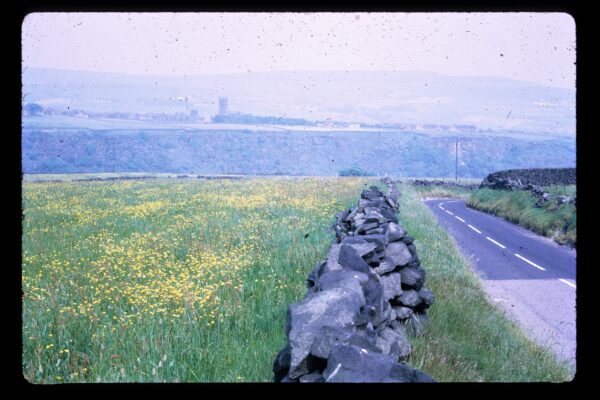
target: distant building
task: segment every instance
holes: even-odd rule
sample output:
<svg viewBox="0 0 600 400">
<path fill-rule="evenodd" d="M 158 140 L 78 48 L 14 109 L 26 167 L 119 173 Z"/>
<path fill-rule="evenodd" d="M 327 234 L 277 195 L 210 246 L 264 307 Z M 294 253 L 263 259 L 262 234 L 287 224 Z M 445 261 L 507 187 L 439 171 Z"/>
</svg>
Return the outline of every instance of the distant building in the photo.
<svg viewBox="0 0 600 400">
<path fill-rule="evenodd" d="M 477 130 L 477 127 L 474 125 L 456 125 L 457 130 L 465 132 L 473 132 Z"/>
<path fill-rule="evenodd" d="M 219 97 L 219 114 L 217 115 L 224 116 L 228 114 L 228 97 Z"/>
</svg>

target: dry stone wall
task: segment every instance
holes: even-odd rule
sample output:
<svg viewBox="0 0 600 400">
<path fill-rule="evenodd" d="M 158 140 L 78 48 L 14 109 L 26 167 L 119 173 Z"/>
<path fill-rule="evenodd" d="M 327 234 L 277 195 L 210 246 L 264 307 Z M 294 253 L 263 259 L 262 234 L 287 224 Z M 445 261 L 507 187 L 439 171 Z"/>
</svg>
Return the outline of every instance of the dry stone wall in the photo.
<svg viewBox="0 0 600 400">
<path fill-rule="evenodd" d="M 576 196 L 569 196 L 559 195 L 555 198 L 549 193 L 544 191 L 543 186 L 558 185 L 569 185 L 576 184 L 576 168 L 556 168 L 554 169 L 532 169 L 510 170 L 499 171 L 488 175 L 481 183 L 480 188 L 515 191 L 518 190 L 529 191 L 536 200 L 535 207 L 540 208 L 546 203 L 552 200 L 556 200 L 557 205 L 566 204 L 571 204 L 576 205 Z"/>
<path fill-rule="evenodd" d="M 407 181 L 411 184 L 415 186 L 436 187 L 451 187 L 462 188 L 467 190 L 471 190 L 479 188 L 479 184 L 467 184 L 454 182 L 450 181 L 436 180 L 431 180 L 415 179 Z"/>
<path fill-rule="evenodd" d="M 409 337 L 421 334 L 428 320 L 427 311 L 434 301 L 434 294 L 424 286 L 426 275 L 420 264 L 413 239 L 400 224 L 396 216 L 398 192 L 391 179 L 384 179 L 390 190 L 387 196 L 375 186 L 363 191 L 357 205 L 336 215 L 336 221 L 333 226 L 336 236 L 325 260 L 317 264 L 307 278 L 307 292 L 303 300 L 288 306 L 285 332 L 289 342 L 277 355 L 273 366 L 274 382 L 433 382 L 432 378 L 421 371 L 410 367 L 406 362 L 412 350 Z"/>
<path fill-rule="evenodd" d="M 538 169 L 518 169 L 498 171 L 490 174 L 483 179 L 480 188 L 486 188 L 512 190 L 517 190 L 526 185 L 544 186 L 557 185 L 572 185 L 576 184 L 576 168 L 540 168 Z"/>
</svg>

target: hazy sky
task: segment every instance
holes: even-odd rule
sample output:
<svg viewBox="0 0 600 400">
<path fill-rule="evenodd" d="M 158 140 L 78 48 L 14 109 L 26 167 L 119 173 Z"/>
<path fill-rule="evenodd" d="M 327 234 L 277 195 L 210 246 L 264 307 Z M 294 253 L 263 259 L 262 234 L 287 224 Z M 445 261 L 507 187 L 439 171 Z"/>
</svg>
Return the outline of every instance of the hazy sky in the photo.
<svg viewBox="0 0 600 400">
<path fill-rule="evenodd" d="M 553 86 L 574 88 L 575 82 L 575 22 L 568 14 L 552 13 L 33 13 L 25 18 L 22 28 L 22 66 L 151 75 L 179 75 L 260 71 L 327 70 L 364 70 L 429 71 L 450 75 L 505 77 Z"/>
</svg>

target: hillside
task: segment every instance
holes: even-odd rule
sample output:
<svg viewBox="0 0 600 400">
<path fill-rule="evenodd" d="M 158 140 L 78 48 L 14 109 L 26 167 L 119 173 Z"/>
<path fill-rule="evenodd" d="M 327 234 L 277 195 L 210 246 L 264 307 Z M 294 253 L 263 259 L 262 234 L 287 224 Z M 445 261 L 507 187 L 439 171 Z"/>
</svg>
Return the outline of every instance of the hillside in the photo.
<svg viewBox="0 0 600 400">
<path fill-rule="evenodd" d="M 27 101 L 58 109 L 80 109 L 90 112 L 189 112 L 192 108 L 205 118 L 216 115 L 218 96 L 228 96 L 231 111 L 257 115 L 324 120 L 351 121 L 370 123 L 430 124 L 470 124 L 482 129 L 524 131 L 574 136 L 575 130 L 575 90 L 543 86 L 504 78 L 447 76 L 429 72 L 391 71 L 339 71 L 257 72 L 187 76 L 137 76 L 91 72 L 28 68 L 22 74 L 23 90 Z"/>
<path fill-rule="evenodd" d="M 22 133 L 22 165 L 24 173 L 141 172 L 232 174 L 336 175 L 342 170 L 355 166 L 372 173 L 407 176 L 453 177 L 455 166 L 455 139 L 450 137 L 435 137 L 413 132 L 375 131 L 293 131 L 225 129 L 146 129 L 96 129 L 32 128 L 24 127 Z M 489 173 L 500 169 L 540 167 L 575 167 L 575 142 L 564 137 L 544 140 L 523 140 L 502 136 L 461 137 L 460 142 L 458 173 L 460 177 L 482 178 Z"/>
</svg>

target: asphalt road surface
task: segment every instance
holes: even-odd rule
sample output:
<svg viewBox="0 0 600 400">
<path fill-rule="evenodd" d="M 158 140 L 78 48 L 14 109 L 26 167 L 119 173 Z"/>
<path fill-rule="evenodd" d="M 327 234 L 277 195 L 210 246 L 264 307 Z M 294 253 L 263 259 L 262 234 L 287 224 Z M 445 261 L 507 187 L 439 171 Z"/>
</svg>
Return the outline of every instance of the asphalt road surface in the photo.
<svg viewBox="0 0 600 400">
<path fill-rule="evenodd" d="M 440 225 L 445 228 L 454 239 L 463 254 L 471 260 L 477 272 L 483 280 L 484 287 L 490 298 L 505 310 L 508 316 L 517 321 L 526 333 L 539 343 L 552 349 L 558 357 L 569 362 L 574 371 L 575 365 L 576 343 L 576 251 L 500 218 L 466 207 L 464 200 L 436 199 L 424 201 L 435 215 Z"/>
</svg>

